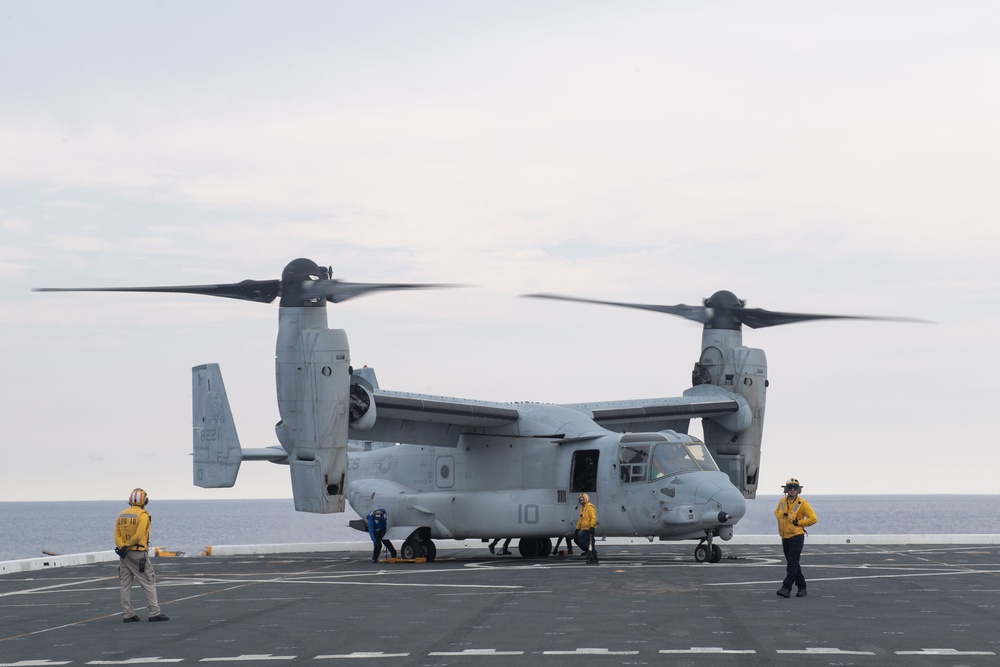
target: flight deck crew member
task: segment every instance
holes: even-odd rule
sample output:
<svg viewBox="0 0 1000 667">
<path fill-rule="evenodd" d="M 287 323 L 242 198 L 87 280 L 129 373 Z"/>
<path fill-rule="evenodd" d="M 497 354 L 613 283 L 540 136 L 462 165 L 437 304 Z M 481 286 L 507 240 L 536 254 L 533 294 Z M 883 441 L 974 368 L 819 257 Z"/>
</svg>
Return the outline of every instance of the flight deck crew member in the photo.
<svg viewBox="0 0 1000 667">
<path fill-rule="evenodd" d="M 582 493 L 578 496 L 579 504 L 579 518 L 576 525 L 576 543 L 583 549 L 587 564 L 599 564 L 595 544 L 595 531 L 597 523 L 596 509 L 590 501 L 588 494 Z"/>
<path fill-rule="evenodd" d="M 501 550 L 500 555 L 512 555 L 508 548 L 513 538 L 506 538 Z M 489 544 L 488 548 L 491 554 L 495 554 L 495 549 L 497 545 L 502 538 L 496 538 Z"/>
<path fill-rule="evenodd" d="M 396 558 L 397 554 L 395 549 L 390 541 L 383 539 L 387 530 L 387 513 L 385 509 L 381 508 L 373 510 L 366 518 L 369 534 L 373 542 L 373 551 L 372 562 L 377 563 L 383 547 L 387 548 L 390 554 L 391 558 Z"/>
<path fill-rule="evenodd" d="M 145 490 L 136 487 L 129 497 L 129 508 L 121 512 L 116 520 L 114 532 L 115 551 L 119 558 L 120 597 L 124 622 L 135 622 L 140 620 L 135 614 L 131 601 L 131 589 L 133 580 L 138 580 L 145 598 L 149 621 L 168 621 L 168 617 L 161 613 L 157 598 L 154 568 L 148 557 L 150 525 L 150 517 L 145 508 L 149 500 Z"/>
<path fill-rule="evenodd" d="M 775 511 L 779 533 L 786 562 L 786 575 L 777 595 L 786 598 L 790 597 L 793 582 L 797 587 L 796 597 L 805 597 L 807 593 L 807 585 L 800 566 L 800 559 L 804 544 L 805 528 L 813 525 L 817 522 L 817 518 L 809 503 L 800 497 L 801 485 L 797 479 L 791 477 L 783 487 L 786 495 L 779 501 Z"/>
<path fill-rule="evenodd" d="M 568 536 L 561 536 L 557 538 L 552 554 L 553 555 L 559 555 L 559 546 L 562 541 L 565 540 L 567 549 L 566 552 L 567 555 L 573 555 L 572 544 L 572 539 Z"/>
</svg>

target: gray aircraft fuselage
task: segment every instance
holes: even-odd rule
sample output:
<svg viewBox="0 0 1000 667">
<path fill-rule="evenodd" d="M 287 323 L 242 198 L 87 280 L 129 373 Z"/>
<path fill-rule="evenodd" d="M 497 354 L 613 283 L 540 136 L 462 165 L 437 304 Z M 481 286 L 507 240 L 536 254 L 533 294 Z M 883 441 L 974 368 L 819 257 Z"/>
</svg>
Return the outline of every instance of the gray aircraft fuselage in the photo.
<svg viewBox="0 0 1000 667">
<path fill-rule="evenodd" d="M 441 539 L 516 537 L 558 537 L 573 533 L 578 516 L 578 493 L 587 492 L 598 511 L 599 535 L 679 539 L 704 537 L 706 529 L 721 526 L 720 536 L 727 540 L 735 523 L 745 514 L 745 500 L 726 474 L 718 471 L 700 442 L 691 436 L 670 431 L 623 435 L 607 431 L 575 410 L 560 406 L 536 404 L 514 404 L 521 415 L 516 425 L 517 436 L 499 433 L 462 434 L 457 447 L 400 445 L 349 454 L 347 500 L 362 517 L 377 507 L 387 509 L 392 525 L 430 526 L 430 537 Z M 707 469 L 657 471 L 647 452 L 656 447 L 671 448 L 684 454 L 689 444 L 709 459 L 698 464 Z M 553 414 L 564 419 L 561 430 L 569 426 L 591 438 L 573 443 L 551 438 Z M 648 456 L 636 463 L 623 463 L 629 458 L 641 458 L 644 451 Z M 720 512 L 729 517 L 720 522 Z"/>
</svg>

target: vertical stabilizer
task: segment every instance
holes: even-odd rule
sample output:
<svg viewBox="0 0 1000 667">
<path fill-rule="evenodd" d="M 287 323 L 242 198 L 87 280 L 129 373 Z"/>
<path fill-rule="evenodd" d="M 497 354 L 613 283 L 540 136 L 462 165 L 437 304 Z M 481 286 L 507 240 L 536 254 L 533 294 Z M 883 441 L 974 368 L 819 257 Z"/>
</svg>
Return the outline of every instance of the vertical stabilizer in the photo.
<svg viewBox="0 0 1000 667">
<path fill-rule="evenodd" d="M 218 364 L 206 364 L 192 368 L 193 395 L 193 480 L 195 485 L 205 488 L 226 488 L 234 486 L 242 458 L 241 448 L 221 374 Z"/>
</svg>

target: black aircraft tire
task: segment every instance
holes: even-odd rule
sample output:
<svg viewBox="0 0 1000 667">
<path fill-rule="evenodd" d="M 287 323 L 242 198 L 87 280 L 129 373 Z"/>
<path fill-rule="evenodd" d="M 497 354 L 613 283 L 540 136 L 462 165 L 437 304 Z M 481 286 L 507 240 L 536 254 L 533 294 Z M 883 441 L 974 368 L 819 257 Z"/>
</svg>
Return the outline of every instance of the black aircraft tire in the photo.
<svg viewBox="0 0 1000 667">
<path fill-rule="evenodd" d="M 699 544 L 694 551 L 694 557 L 697 563 L 703 563 L 709 560 L 709 551 L 707 545 L 703 544 Z"/>
<path fill-rule="evenodd" d="M 400 557 L 404 560 L 412 560 L 421 555 L 421 551 L 419 543 L 417 540 L 411 538 L 406 540 L 401 547 L 399 553 Z"/>
<path fill-rule="evenodd" d="M 540 547 L 539 540 L 532 538 L 521 538 L 518 542 L 518 551 L 521 557 L 530 559 L 538 557 L 538 551 Z"/>
<path fill-rule="evenodd" d="M 722 557 L 722 550 L 718 545 L 712 544 L 711 555 L 708 562 L 712 563 L 717 563 L 721 561 Z"/>
<path fill-rule="evenodd" d="M 552 542 L 550 538 L 541 538 L 538 540 L 539 546 L 539 551 L 536 557 L 546 558 L 550 556 L 552 551 Z"/>
<path fill-rule="evenodd" d="M 436 547 L 431 540 L 427 540 L 424 544 L 425 557 L 427 562 L 433 562 L 436 557 Z"/>
</svg>

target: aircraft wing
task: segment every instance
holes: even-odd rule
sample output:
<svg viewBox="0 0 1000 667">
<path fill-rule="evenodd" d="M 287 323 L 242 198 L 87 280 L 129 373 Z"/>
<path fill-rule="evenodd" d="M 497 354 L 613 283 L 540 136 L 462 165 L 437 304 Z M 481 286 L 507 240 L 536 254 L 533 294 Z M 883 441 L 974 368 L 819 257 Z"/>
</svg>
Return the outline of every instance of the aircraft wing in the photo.
<svg viewBox="0 0 1000 667">
<path fill-rule="evenodd" d="M 467 428 L 492 428 L 516 423 L 520 417 L 519 411 L 510 404 L 379 390 L 371 392 L 376 415 L 374 427 L 364 431 L 350 430 L 350 437 L 357 440 L 395 442 L 436 446 L 457 446 L 459 437 Z"/>
<path fill-rule="evenodd" d="M 739 411 L 741 407 L 737 399 L 727 392 L 697 394 L 674 397 L 572 404 L 565 406 L 589 413 L 595 422 L 607 429 L 618 432 L 655 431 L 669 429 L 686 433 L 689 420 L 693 418 L 716 418 Z"/>
</svg>

